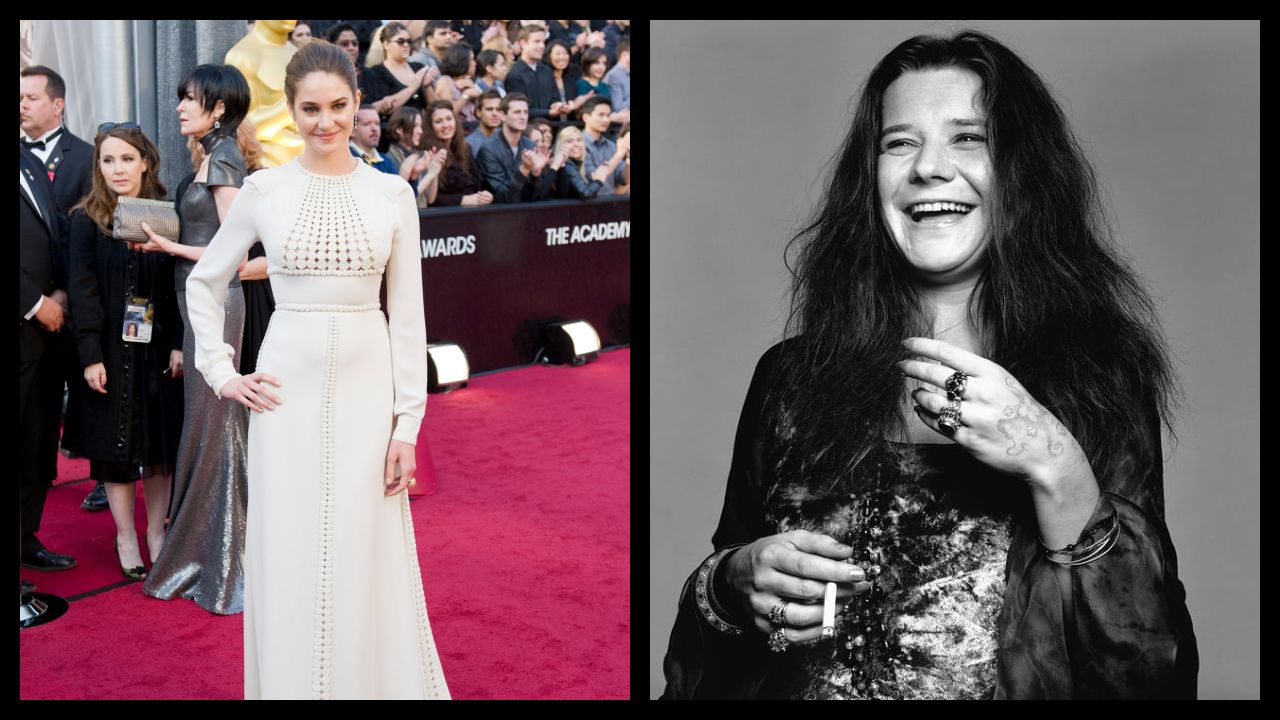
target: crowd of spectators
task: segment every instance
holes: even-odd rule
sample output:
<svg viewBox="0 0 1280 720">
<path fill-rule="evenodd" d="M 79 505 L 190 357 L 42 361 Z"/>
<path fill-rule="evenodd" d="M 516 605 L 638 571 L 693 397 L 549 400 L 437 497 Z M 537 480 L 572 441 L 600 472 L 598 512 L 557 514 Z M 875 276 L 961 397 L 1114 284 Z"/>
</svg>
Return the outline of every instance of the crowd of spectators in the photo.
<svg viewBox="0 0 1280 720">
<path fill-rule="evenodd" d="M 362 105 L 351 152 L 381 171 L 402 175 L 419 191 L 419 205 L 475 205 L 629 193 L 629 138 L 620 139 L 630 122 L 629 21 L 623 20 L 299 20 L 289 38 L 297 47 L 322 37 L 350 53 L 358 68 Z M 576 182 L 561 171 L 575 163 L 569 156 L 555 156 L 554 147 L 575 153 L 579 143 L 583 149 Z"/>
</svg>

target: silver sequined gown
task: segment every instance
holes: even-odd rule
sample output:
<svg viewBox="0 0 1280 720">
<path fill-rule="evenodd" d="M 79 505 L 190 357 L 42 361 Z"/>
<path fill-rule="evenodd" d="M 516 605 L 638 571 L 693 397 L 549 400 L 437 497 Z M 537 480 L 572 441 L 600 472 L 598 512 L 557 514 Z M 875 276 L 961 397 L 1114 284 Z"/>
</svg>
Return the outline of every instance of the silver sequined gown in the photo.
<svg viewBox="0 0 1280 720">
<path fill-rule="evenodd" d="M 189 598 L 211 613 L 232 614 L 244 612 L 244 551 L 247 502 L 247 436 L 248 410 L 238 403 L 221 402 L 194 367 L 196 346 L 187 306 L 186 281 L 195 263 L 178 258 L 175 267 L 175 284 L 185 330 L 183 345 L 185 406 L 183 428 L 175 471 L 165 546 L 150 571 L 143 591 L 158 599 Z M 232 137 L 206 138 L 210 159 L 206 183 L 191 182 L 180 201 L 181 245 L 207 247 L 220 226 L 212 186 L 241 187 L 245 173 L 243 161 Z M 237 276 L 225 293 L 224 341 L 240 353 L 245 313 L 244 296 Z"/>
</svg>

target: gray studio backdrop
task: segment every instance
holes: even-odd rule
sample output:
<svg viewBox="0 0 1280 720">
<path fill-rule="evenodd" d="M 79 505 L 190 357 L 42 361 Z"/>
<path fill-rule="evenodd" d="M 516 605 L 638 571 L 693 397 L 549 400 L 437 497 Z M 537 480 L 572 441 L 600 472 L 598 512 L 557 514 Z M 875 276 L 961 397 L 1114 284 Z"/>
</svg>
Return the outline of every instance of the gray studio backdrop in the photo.
<svg viewBox="0 0 1280 720">
<path fill-rule="evenodd" d="M 1119 243 L 1154 291 L 1186 390 L 1189 407 L 1177 427 L 1181 443 L 1165 446 L 1166 513 L 1201 650 L 1200 698 L 1259 698 L 1259 297 L 1260 27 L 1258 22 L 678 22 L 652 24 L 653 87 L 652 312 L 650 535 L 650 698 L 662 692 L 661 664 L 683 581 L 707 554 L 723 497 L 735 428 L 755 361 L 782 333 L 788 275 L 782 263 L 783 247 L 820 192 L 824 166 L 846 131 L 856 90 L 879 58 L 901 41 L 917 34 L 972 28 L 988 32 L 1020 53 L 1053 87 L 1111 197 Z"/>
</svg>

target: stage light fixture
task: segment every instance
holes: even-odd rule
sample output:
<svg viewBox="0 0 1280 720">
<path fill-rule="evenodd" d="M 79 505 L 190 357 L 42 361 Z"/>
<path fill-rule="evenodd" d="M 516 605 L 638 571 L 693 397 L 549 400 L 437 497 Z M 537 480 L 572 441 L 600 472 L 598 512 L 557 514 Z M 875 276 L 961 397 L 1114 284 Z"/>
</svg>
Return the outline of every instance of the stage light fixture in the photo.
<svg viewBox="0 0 1280 720">
<path fill-rule="evenodd" d="M 466 387 L 469 381 L 469 365 L 465 354 L 461 347 L 454 343 L 437 343 L 428 345 L 429 373 L 428 393 L 445 393 L 457 389 Z"/>
<path fill-rule="evenodd" d="M 551 363 L 578 366 L 597 358 L 601 345 L 599 336 L 591 325 L 583 319 L 575 321 L 552 323 L 547 326 L 546 335 L 547 358 Z"/>
</svg>

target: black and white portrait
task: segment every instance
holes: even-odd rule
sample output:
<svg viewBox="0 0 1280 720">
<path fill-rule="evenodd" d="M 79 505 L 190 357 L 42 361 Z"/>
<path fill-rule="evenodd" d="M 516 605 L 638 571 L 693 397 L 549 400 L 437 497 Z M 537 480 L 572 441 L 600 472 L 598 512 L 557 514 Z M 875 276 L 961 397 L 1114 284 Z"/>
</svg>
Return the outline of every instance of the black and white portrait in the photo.
<svg viewBox="0 0 1280 720">
<path fill-rule="evenodd" d="M 1259 372 L 1260 24 L 1255 22 L 684 21 L 652 23 L 654 167 L 651 252 L 650 699 L 1253 699 L 1259 697 Z"/>
</svg>

